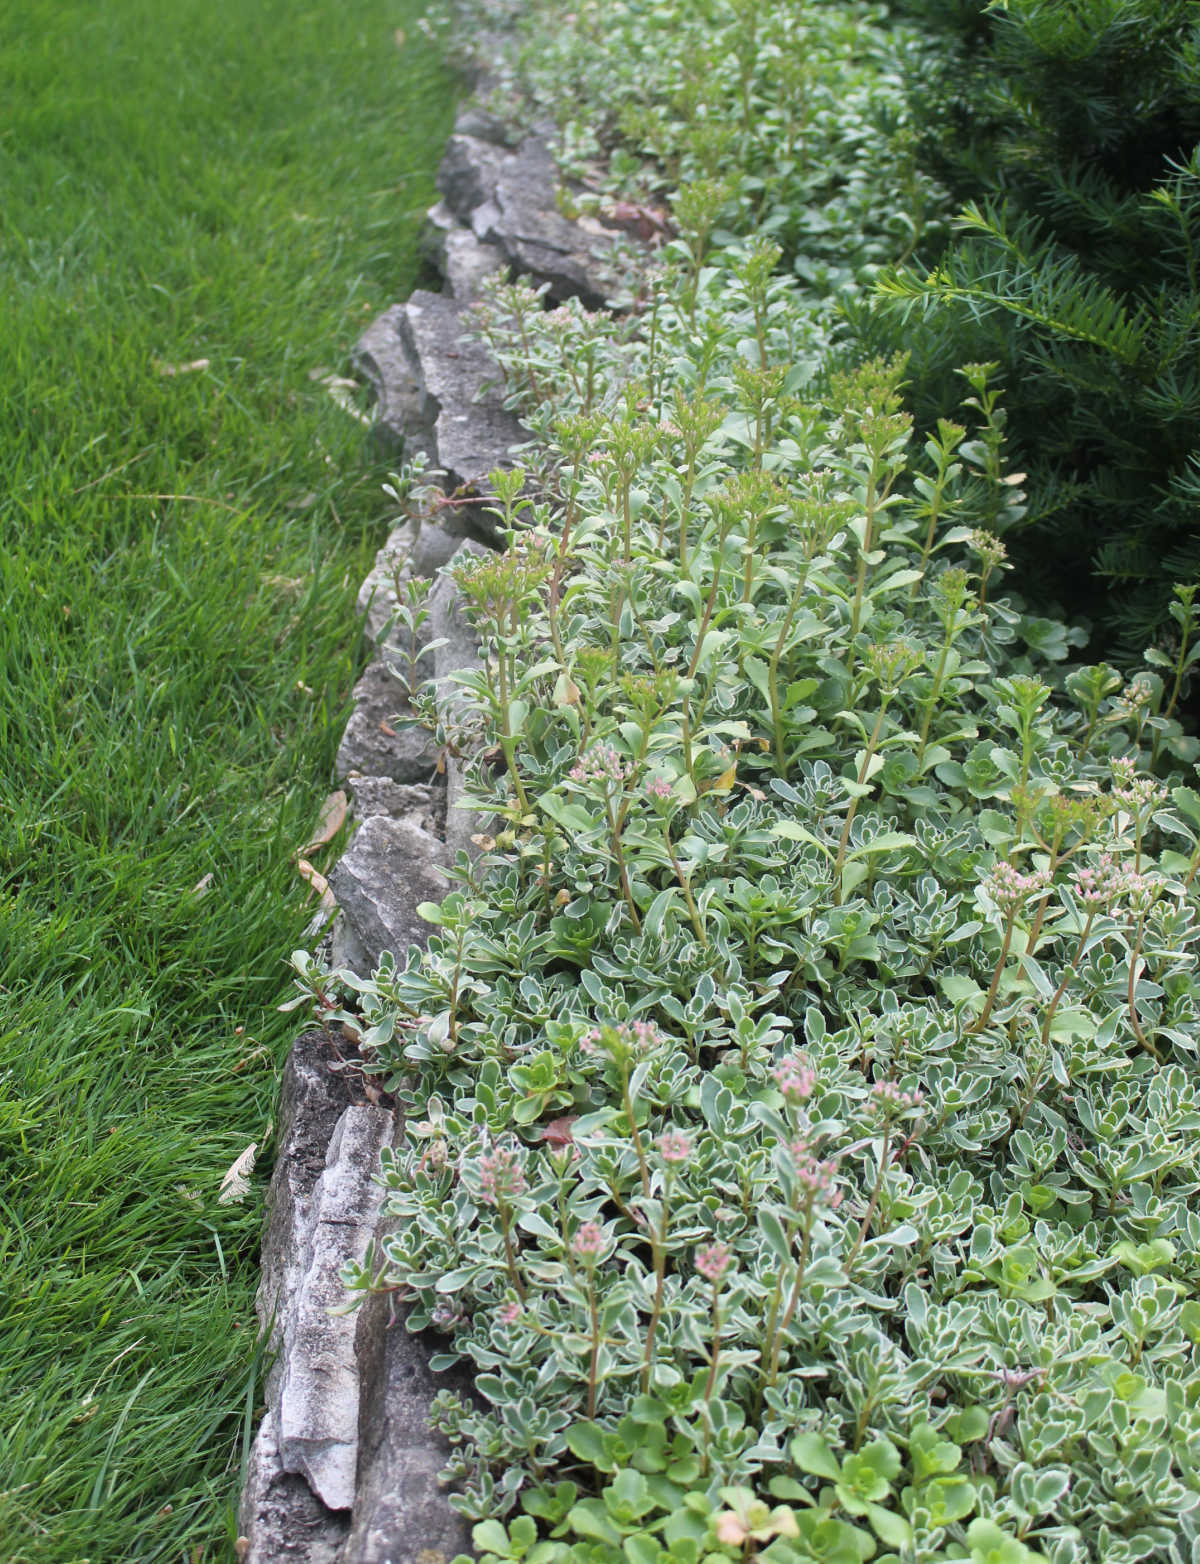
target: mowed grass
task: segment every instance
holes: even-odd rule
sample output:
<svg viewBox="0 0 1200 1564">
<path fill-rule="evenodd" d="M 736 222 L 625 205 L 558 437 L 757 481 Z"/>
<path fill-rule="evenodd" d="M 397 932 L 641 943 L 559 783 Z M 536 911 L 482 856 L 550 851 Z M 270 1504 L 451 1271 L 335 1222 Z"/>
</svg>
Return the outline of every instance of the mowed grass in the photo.
<svg viewBox="0 0 1200 1564">
<path fill-rule="evenodd" d="M 275 1010 L 288 988 L 286 956 L 312 914 L 291 855 L 308 837 L 326 791 L 355 666 L 354 591 L 381 533 L 380 471 L 365 464 L 363 430 L 309 373 L 341 370 L 361 324 L 416 281 L 416 213 L 428 203 L 454 94 L 409 0 L 25 0 L 0 10 L 0 834 L 0 1560 L 209 1560 L 230 1557 L 240 1462 L 259 1390 L 252 1297 L 279 1068 L 295 1023 Z M 263 1157 L 247 1204 L 217 1204 L 221 1173 L 253 1141 Z M 202 358 L 208 368 L 163 374 Z"/>
</svg>

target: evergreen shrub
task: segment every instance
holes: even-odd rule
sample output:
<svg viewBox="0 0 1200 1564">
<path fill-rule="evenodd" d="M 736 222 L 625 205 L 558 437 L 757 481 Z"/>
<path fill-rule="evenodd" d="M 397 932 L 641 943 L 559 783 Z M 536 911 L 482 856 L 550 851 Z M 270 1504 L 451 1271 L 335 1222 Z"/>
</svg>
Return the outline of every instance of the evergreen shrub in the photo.
<svg viewBox="0 0 1200 1564">
<path fill-rule="evenodd" d="M 1028 473 L 1031 505 L 1007 540 L 1031 587 L 1040 576 L 1044 591 L 1097 618 L 1114 653 L 1134 656 L 1155 636 L 1170 644 L 1176 633 L 1167 612 L 1173 584 L 1195 582 L 1200 570 L 1200 10 L 1187 0 L 1004 0 L 909 0 L 895 9 L 928 25 L 935 43 L 911 54 L 910 95 L 927 165 L 964 203 L 953 242 L 940 254 L 925 246 L 931 266 L 894 266 L 881 277 L 882 307 L 853 314 L 870 350 L 902 343 L 910 353 L 911 399 L 923 426 L 949 414 L 958 396 L 955 369 L 966 359 L 994 361 L 1005 388 L 1013 459 Z"/>
</svg>

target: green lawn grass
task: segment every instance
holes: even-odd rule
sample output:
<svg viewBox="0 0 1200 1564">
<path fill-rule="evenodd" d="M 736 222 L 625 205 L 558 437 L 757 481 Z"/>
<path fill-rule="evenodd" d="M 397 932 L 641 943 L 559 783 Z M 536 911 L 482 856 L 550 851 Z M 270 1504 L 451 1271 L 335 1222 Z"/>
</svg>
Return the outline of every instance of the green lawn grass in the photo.
<svg viewBox="0 0 1200 1564">
<path fill-rule="evenodd" d="M 288 986 L 284 959 L 309 916 L 291 856 L 311 829 L 326 789 L 354 668 L 353 591 L 378 540 L 381 474 L 364 464 L 362 430 L 309 374 L 339 369 L 362 322 L 414 284 L 416 213 L 427 204 L 454 94 L 409 0 L 208 0 L 25 0 L 0 12 L 0 907 L 0 1555 L 7 1561 L 217 1559 L 228 1555 L 242 1446 L 257 1395 L 253 1301 L 262 1180 L 245 1206 L 216 1204 L 221 1173 L 252 1140 L 269 1160 L 277 1075 L 294 1023 L 274 1009 Z M 210 367 L 170 377 L 159 368 L 200 359 Z"/>
</svg>

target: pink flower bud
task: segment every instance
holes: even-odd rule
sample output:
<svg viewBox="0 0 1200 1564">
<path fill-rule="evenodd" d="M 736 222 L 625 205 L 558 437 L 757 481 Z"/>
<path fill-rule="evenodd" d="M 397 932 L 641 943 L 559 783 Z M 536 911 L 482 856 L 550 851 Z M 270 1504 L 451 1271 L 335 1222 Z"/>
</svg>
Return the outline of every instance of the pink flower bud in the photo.
<svg viewBox="0 0 1200 1564">
<path fill-rule="evenodd" d="M 720 1281 L 731 1264 L 732 1257 L 727 1245 L 721 1242 L 717 1242 L 699 1250 L 695 1258 L 696 1269 L 709 1280 L 715 1283 Z"/>
<path fill-rule="evenodd" d="M 691 1141 L 679 1131 L 668 1131 L 657 1142 L 659 1152 L 663 1160 L 668 1163 L 677 1163 L 687 1161 L 692 1151 Z"/>
<path fill-rule="evenodd" d="M 579 1227 L 572 1240 L 572 1248 L 575 1254 L 586 1259 L 594 1258 L 601 1250 L 604 1240 L 600 1226 L 594 1222 L 586 1222 Z"/>
</svg>

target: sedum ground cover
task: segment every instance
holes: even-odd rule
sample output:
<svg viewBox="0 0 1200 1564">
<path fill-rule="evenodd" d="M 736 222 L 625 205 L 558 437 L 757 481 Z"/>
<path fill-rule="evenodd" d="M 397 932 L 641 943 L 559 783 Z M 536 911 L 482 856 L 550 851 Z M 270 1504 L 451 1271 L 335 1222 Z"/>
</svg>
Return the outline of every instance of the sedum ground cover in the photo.
<svg viewBox="0 0 1200 1564">
<path fill-rule="evenodd" d="M 902 404 L 903 358 L 855 363 L 838 310 L 911 242 L 915 191 L 931 223 L 940 199 L 908 164 L 897 50 L 921 47 L 868 6 L 615 3 L 539 9 L 521 92 L 564 109 L 567 156 L 604 192 L 643 202 L 670 193 L 677 232 L 618 319 L 543 304 L 524 284 L 494 286 L 475 318 L 534 434 L 524 475 L 492 475 L 509 547 L 454 571 L 486 651 L 453 710 L 417 709 L 473 761 L 473 797 L 492 822 L 477 863 L 459 862 L 429 943 L 368 974 L 328 973 L 300 952 L 297 981 L 326 1017 L 350 1022 L 406 1113 L 409 1144 L 383 1167 L 397 1229 L 347 1287 L 391 1289 L 444 1344 L 435 1362 L 473 1367 L 480 1399 L 439 1398 L 457 1492 L 482 1559 L 613 1564 L 973 1559 L 978 1564 L 1195 1559 L 1200 1551 L 1198 1215 L 1200 791 L 1177 708 L 1194 632 L 1190 594 L 1178 594 L 1176 659 L 1123 671 L 1075 661 L 1083 632 L 1028 609 L 998 533 L 1028 501 L 1006 455 L 1004 389 L 990 364 L 962 364 L 957 415 L 918 440 Z M 780 265 L 785 242 L 808 264 Z"/>
<path fill-rule="evenodd" d="M 378 481 L 362 464 L 362 430 L 309 374 L 337 367 L 360 322 L 416 277 L 414 209 L 425 207 L 448 116 L 447 83 L 409 5 L 184 4 L 29 2 L 0 16 L 3 331 L 0 481 L 0 1159 L 0 1556 L 7 1561 L 198 1559 L 225 1556 L 243 1436 L 255 1407 L 254 1285 L 260 1202 L 218 1205 L 220 1175 L 254 1141 L 267 1156 L 285 1024 L 278 1015 L 281 930 L 298 935 L 309 915 L 291 856 L 314 829 L 353 672 L 353 596 L 374 542 Z"/>
</svg>

